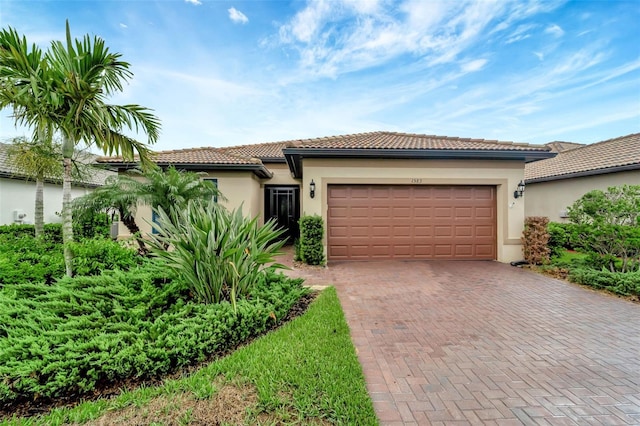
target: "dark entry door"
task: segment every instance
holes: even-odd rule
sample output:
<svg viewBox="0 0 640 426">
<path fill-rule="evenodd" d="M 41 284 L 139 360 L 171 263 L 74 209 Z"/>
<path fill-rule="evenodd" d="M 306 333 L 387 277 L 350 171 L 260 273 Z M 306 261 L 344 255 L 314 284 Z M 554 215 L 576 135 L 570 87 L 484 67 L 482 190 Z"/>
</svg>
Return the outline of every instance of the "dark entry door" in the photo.
<svg viewBox="0 0 640 426">
<path fill-rule="evenodd" d="M 272 220 L 276 221 L 279 227 L 283 228 L 286 231 L 282 238 L 287 238 L 292 243 L 299 235 L 298 221 L 299 219 L 299 186 L 267 186 L 265 189 L 265 221 Z"/>
</svg>

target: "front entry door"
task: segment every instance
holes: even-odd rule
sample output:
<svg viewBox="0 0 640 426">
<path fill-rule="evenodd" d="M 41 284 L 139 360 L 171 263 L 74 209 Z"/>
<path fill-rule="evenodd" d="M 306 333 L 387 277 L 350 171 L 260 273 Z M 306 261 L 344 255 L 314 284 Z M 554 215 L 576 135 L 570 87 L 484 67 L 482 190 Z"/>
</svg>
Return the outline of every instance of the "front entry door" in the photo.
<svg viewBox="0 0 640 426">
<path fill-rule="evenodd" d="M 299 235 L 299 229 L 298 225 L 299 215 L 299 186 L 265 186 L 265 221 L 274 220 L 280 228 L 286 230 L 281 238 L 287 238 L 291 244 Z"/>
</svg>

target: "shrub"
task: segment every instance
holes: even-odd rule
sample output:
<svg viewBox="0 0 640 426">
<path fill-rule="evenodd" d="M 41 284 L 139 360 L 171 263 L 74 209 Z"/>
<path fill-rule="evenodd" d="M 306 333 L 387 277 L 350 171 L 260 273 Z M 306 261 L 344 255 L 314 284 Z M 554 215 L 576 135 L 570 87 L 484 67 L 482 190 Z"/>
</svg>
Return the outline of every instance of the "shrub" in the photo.
<svg viewBox="0 0 640 426">
<path fill-rule="evenodd" d="M 92 239 L 97 237 L 104 238 L 110 238 L 110 229 L 112 221 L 109 214 L 102 212 L 82 212 L 85 214 L 74 214 L 73 219 L 73 230 L 74 238 L 78 239 Z"/>
<path fill-rule="evenodd" d="M 163 265 L 151 262 L 144 267 L 127 272 L 115 271 L 100 276 L 63 278 L 54 286 L 39 284 L 12 285 L 0 290 L 0 362 L 0 402 L 5 403 L 21 398 L 58 397 L 65 394 L 89 392 L 99 385 L 131 377 L 143 379 L 165 374 L 183 366 L 207 359 L 212 354 L 232 348 L 248 338 L 266 330 L 282 319 L 305 291 L 300 280 L 292 280 L 281 275 L 266 273 L 252 290 L 251 298 L 238 301 L 236 313 L 229 303 L 204 305 L 190 302 L 188 286 L 181 280 L 174 279 Z"/>
<path fill-rule="evenodd" d="M 569 209 L 569 217 L 575 224 L 578 235 L 575 241 L 582 250 L 591 254 L 594 260 L 598 257 L 612 273 L 617 270 L 622 272 L 640 270 L 640 185 L 633 186 L 624 185 L 619 187 L 611 187 L 606 191 L 595 190 L 587 193 L 573 204 Z"/>
<path fill-rule="evenodd" d="M 550 220 L 546 217 L 527 217 L 525 220 L 525 227 L 522 238 L 523 246 L 523 252 L 525 260 L 530 264 L 537 265 L 549 263 L 550 248 L 548 246 L 550 235 L 547 230 L 547 225 Z"/>
<path fill-rule="evenodd" d="M 28 232 L 19 231 L 11 234 L 7 233 L 0 235 L 0 286 L 11 284 L 34 283 L 40 283 L 51 284 L 64 275 L 65 269 L 61 243 L 51 242 L 48 238 L 40 239 L 30 236 Z M 75 256 L 74 261 L 75 275 L 96 275 L 105 270 L 119 269 L 126 270 L 138 264 L 142 260 L 134 250 L 125 247 L 114 241 L 102 239 L 94 239 L 71 243 L 71 248 Z"/>
<path fill-rule="evenodd" d="M 63 275 L 65 271 L 61 245 L 52 243 L 44 239 L 37 239 L 28 232 L 19 231 L 0 235 L 0 286 L 11 284 L 17 284 L 33 282 L 50 284 Z"/>
<path fill-rule="evenodd" d="M 623 273 L 621 272 L 613 272 L 606 270 L 597 270 L 590 268 L 575 268 L 570 271 L 569 276 L 570 280 L 577 283 L 605 289 L 623 295 L 633 295 L 640 296 L 640 271 Z"/>
<path fill-rule="evenodd" d="M 17 238 L 25 236 L 35 237 L 35 229 L 34 225 L 13 224 L 11 225 L 0 225 L 0 238 L 7 239 L 13 238 Z"/>
<path fill-rule="evenodd" d="M 118 269 L 127 270 L 135 266 L 141 262 L 141 257 L 137 256 L 137 252 L 131 248 L 123 246 L 120 242 L 104 239 L 99 237 L 92 239 L 86 239 L 79 242 L 72 242 L 71 249 L 74 256 L 73 263 L 74 275 L 98 275 L 104 271 Z"/>
<path fill-rule="evenodd" d="M 325 258 L 322 238 L 323 240 L 324 227 L 322 218 L 317 215 L 311 216 L 307 215 L 300 218 L 300 242 L 299 240 L 300 259 L 304 262 L 310 265 L 320 265 L 324 263 Z"/>
<path fill-rule="evenodd" d="M 275 222 L 268 222 L 263 226 L 258 225 L 257 218 L 251 219 L 245 218 L 240 210 L 229 212 L 213 201 L 202 202 L 190 201 L 185 209 L 175 209 L 169 214 L 160 208 L 156 227 L 160 233 L 155 236 L 154 253 L 166 261 L 168 266 L 186 281 L 198 300 L 205 303 L 218 303 L 224 300 L 230 301 L 235 306 L 237 298 L 249 294 L 254 286 L 263 278 L 263 269 L 272 262 L 285 242 L 276 240 L 285 231 L 277 230 Z M 284 266 L 275 264 L 272 268 Z"/>
<path fill-rule="evenodd" d="M 0 225 L 0 239 L 7 241 L 11 239 L 23 237 L 35 237 L 35 226 L 28 224 L 14 224 L 10 225 Z M 53 243 L 62 243 L 62 225 L 58 223 L 49 223 L 44 225 L 44 240 Z"/>
<path fill-rule="evenodd" d="M 550 254 L 555 257 L 560 256 L 565 250 L 574 248 L 571 242 L 571 229 L 570 231 L 571 224 L 553 222 L 549 222 L 547 226 L 547 231 L 549 234 L 548 246 L 550 250 Z"/>
</svg>

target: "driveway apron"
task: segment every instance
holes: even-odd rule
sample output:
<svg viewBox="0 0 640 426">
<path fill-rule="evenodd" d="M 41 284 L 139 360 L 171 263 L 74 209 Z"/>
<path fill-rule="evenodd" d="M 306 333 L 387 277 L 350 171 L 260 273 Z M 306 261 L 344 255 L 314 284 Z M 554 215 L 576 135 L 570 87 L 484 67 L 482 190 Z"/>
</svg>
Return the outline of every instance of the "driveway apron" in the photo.
<svg viewBox="0 0 640 426">
<path fill-rule="evenodd" d="M 341 262 L 321 270 L 291 271 L 295 275 L 302 275 L 312 284 L 331 284 L 336 286 L 380 424 L 452 425 L 457 424 L 508 425 L 550 425 L 623 424 L 640 425 L 640 305 L 497 262 L 385 261 L 381 262 Z"/>
</svg>

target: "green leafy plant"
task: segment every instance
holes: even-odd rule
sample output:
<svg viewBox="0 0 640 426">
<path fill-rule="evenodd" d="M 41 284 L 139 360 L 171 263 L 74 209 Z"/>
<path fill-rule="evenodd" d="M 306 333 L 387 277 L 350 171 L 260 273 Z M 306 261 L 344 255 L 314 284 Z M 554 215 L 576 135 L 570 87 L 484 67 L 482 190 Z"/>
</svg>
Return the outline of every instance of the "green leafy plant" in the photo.
<svg viewBox="0 0 640 426">
<path fill-rule="evenodd" d="M 35 237 L 35 229 L 34 225 L 22 224 L 14 224 L 12 225 L 4 225 L 0 226 L 0 237 L 13 238 L 24 236 Z M 48 224 L 44 224 L 44 233 L 43 240 L 53 243 L 62 243 L 62 224 L 50 223 Z"/>
<path fill-rule="evenodd" d="M 324 254 L 323 240 L 324 226 L 322 218 L 317 215 L 307 215 L 300 218 L 300 238 L 299 243 L 300 259 L 304 262 L 310 265 L 319 265 L 324 264 L 325 259 Z"/>
<path fill-rule="evenodd" d="M 0 285 L 28 283 L 40 283 L 51 284 L 64 275 L 64 264 L 59 224 L 55 235 L 57 240 L 47 237 L 48 225 L 45 225 L 45 238 L 33 238 L 33 228 L 13 228 L 14 233 L 0 233 Z M 74 264 L 76 275 L 99 275 L 102 271 L 116 269 L 127 270 L 139 264 L 141 260 L 134 250 L 124 247 L 121 243 L 101 238 L 87 239 L 73 243 L 71 247 L 75 255 Z"/>
<path fill-rule="evenodd" d="M 575 225 L 575 232 L 579 235 L 574 239 L 580 249 L 587 253 L 591 253 L 594 260 L 600 260 L 595 264 L 600 267 L 602 262 L 611 272 L 618 271 L 622 272 L 640 270 L 640 186 L 623 185 L 619 187 L 611 187 L 606 191 L 595 190 L 587 193 L 573 204 L 569 209 L 569 217 Z"/>
<path fill-rule="evenodd" d="M 263 270 L 274 261 L 285 241 L 276 241 L 283 231 L 277 229 L 275 223 L 270 221 L 263 226 L 258 225 L 257 218 L 249 219 L 244 217 L 240 209 L 230 212 L 211 200 L 207 201 L 190 201 L 184 209 L 173 209 L 170 214 L 161 209 L 157 210 L 158 220 L 156 226 L 159 232 L 154 238 L 153 250 L 156 255 L 167 262 L 167 266 L 188 283 L 196 298 L 203 303 L 218 303 L 224 300 L 230 301 L 235 307 L 239 297 L 247 296 L 258 283 L 264 279 Z M 281 265 L 274 264 L 270 268 L 285 267 Z"/>
<path fill-rule="evenodd" d="M 74 215 L 73 220 L 74 235 L 76 239 L 92 239 L 97 237 L 102 238 L 110 238 L 111 218 L 109 214 L 102 212 L 93 212 L 90 214 L 82 214 Z"/>
<path fill-rule="evenodd" d="M 0 288 L 5 285 L 35 282 L 50 284 L 64 274 L 64 264 L 61 245 L 42 238 L 35 238 L 32 225 L 28 232 L 23 232 L 24 228 L 13 234 L 8 233 L 0 234 Z"/>
<path fill-rule="evenodd" d="M 569 279 L 573 282 L 604 289 L 623 295 L 631 295 L 640 296 L 640 271 L 623 273 L 621 272 L 613 272 L 606 270 L 598 270 L 591 268 L 572 268 L 569 274 Z"/>
<path fill-rule="evenodd" d="M 74 242 L 72 245 L 72 250 L 74 257 L 74 270 L 77 275 L 98 275 L 104 271 L 112 270 L 116 269 L 127 270 L 139 264 L 141 260 L 134 249 L 123 246 L 120 242 L 99 238 L 94 239 L 86 239 L 80 242 Z"/>
<path fill-rule="evenodd" d="M 98 276 L 64 277 L 53 286 L 37 283 L 21 283 L 0 288 L 0 369 L 0 403 L 6 404 L 21 398 L 55 398 L 66 394 L 90 392 L 99 385 L 130 377 L 146 378 L 159 376 L 196 362 L 203 361 L 216 352 L 227 350 L 268 329 L 283 319 L 296 301 L 309 290 L 301 286 L 301 281 L 266 272 L 261 280 L 253 289 L 252 298 L 239 300 L 235 310 L 230 303 L 202 304 L 191 301 L 189 285 L 175 276 L 161 262 L 147 260 L 143 266 L 129 271 L 111 271 Z"/>
</svg>

